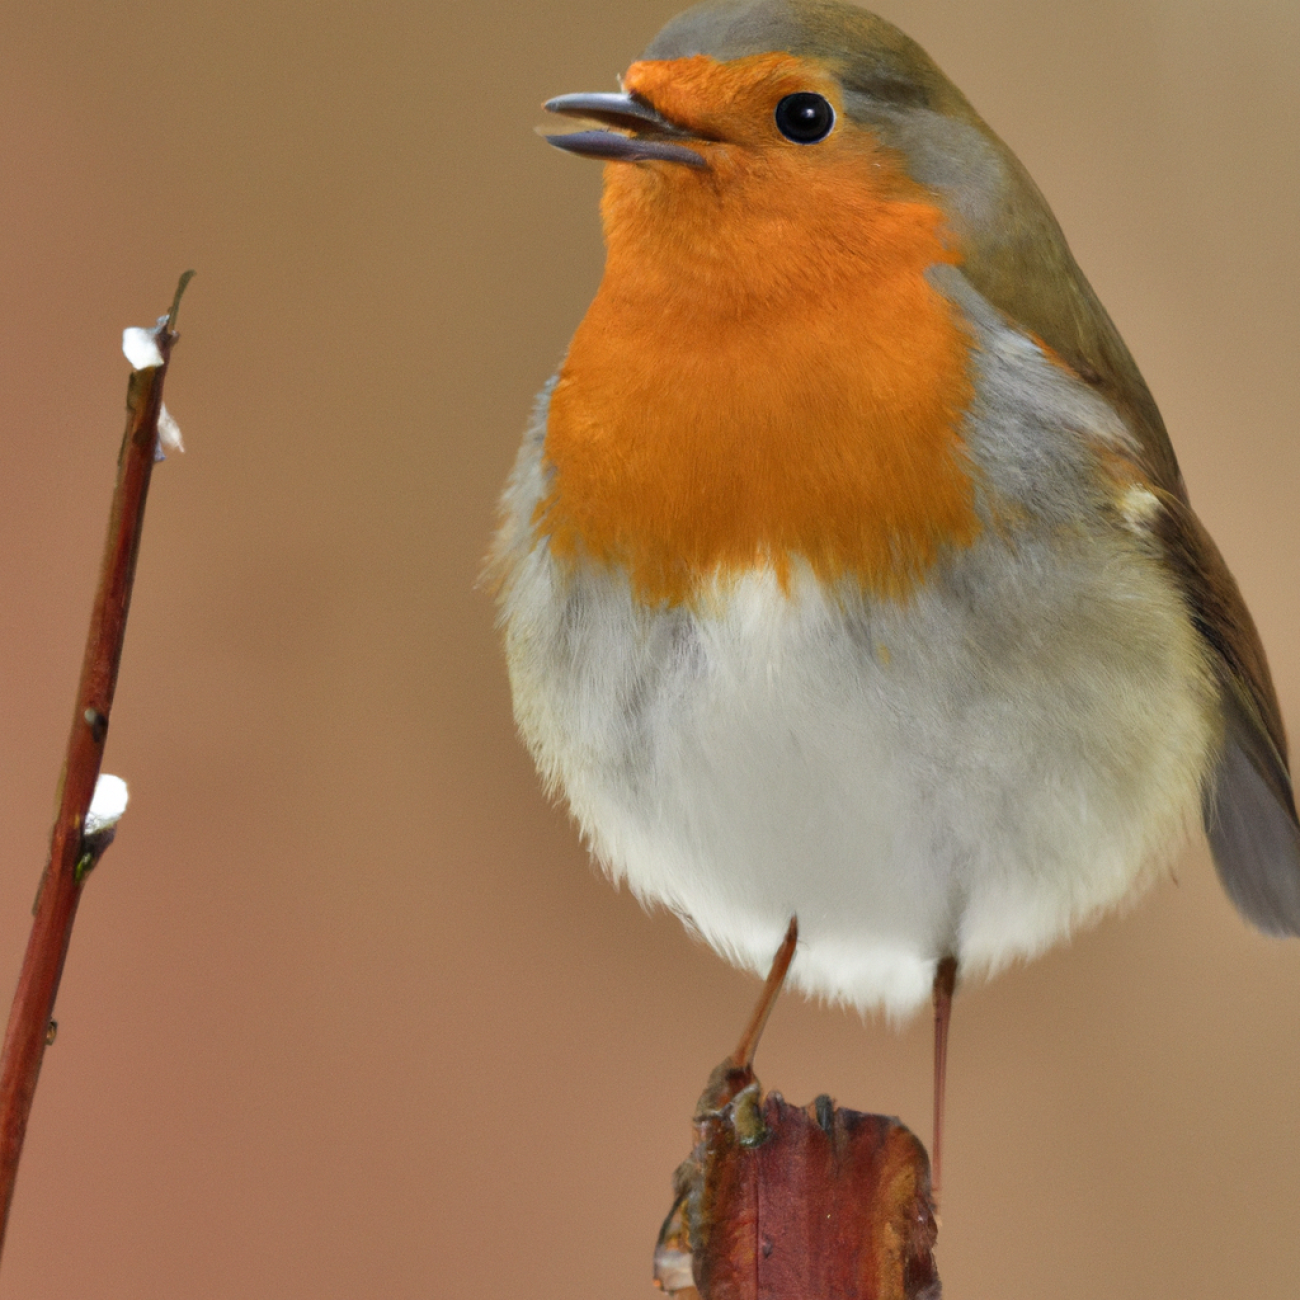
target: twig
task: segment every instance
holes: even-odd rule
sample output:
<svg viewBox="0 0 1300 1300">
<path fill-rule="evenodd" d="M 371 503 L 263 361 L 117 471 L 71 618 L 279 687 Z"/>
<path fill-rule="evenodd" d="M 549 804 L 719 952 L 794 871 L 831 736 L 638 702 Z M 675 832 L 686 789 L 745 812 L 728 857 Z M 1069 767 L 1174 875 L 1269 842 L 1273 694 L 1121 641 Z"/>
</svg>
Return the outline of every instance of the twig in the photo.
<svg viewBox="0 0 1300 1300">
<path fill-rule="evenodd" d="M 84 823 L 98 779 L 118 672 L 140 541 L 145 503 L 156 452 L 163 383 L 171 350 L 178 338 L 174 328 L 181 296 L 193 272 L 186 272 L 179 282 L 171 310 L 155 336 L 162 363 L 131 373 L 127 397 L 128 420 L 121 450 L 101 572 L 87 640 L 74 717 L 58 791 L 58 807 L 49 856 L 34 906 L 34 920 L 12 1007 L 0 1060 L 0 1245 L 2 1249 L 24 1137 L 45 1049 L 53 1038 L 52 1013 L 81 891 L 88 874 L 111 839 L 111 832 L 87 836 Z"/>
</svg>

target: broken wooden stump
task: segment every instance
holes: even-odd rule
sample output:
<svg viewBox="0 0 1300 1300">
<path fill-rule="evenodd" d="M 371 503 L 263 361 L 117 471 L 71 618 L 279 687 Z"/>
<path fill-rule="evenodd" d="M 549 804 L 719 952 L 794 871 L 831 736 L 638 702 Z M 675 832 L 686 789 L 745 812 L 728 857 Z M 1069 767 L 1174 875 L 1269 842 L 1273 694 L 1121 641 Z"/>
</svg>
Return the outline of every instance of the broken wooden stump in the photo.
<svg viewBox="0 0 1300 1300">
<path fill-rule="evenodd" d="M 661 1231 L 653 1262 L 656 1285 L 679 1300 L 887 1300 L 939 1300 L 940 1286 L 932 1254 L 937 1230 L 930 1190 L 929 1160 L 921 1141 L 896 1119 L 838 1108 L 824 1095 L 805 1108 L 791 1106 L 775 1091 L 764 1096 L 752 1066 L 753 1051 L 793 954 L 796 932 L 793 923 L 739 1049 L 713 1071 L 693 1117 L 697 1145 L 674 1175 L 675 1201 Z"/>
</svg>

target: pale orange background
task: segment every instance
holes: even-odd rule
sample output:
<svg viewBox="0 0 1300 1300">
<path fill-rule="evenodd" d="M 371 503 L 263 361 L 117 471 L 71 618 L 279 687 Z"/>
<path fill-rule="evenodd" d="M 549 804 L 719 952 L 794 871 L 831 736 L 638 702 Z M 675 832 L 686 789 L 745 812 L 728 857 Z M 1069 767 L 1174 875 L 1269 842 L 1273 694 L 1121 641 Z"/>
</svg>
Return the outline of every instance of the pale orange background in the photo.
<svg viewBox="0 0 1300 1300">
<path fill-rule="evenodd" d="M 128 819 L 85 895 L 30 1132 L 0 1285 L 3 1296 L 138 1300 L 650 1296 L 649 1256 L 698 1089 L 737 1031 L 757 987 L 595 876 L 563 814 L 547 806 L 514 732 L 489 600 L 473 587 L 498 492 L 535 391 L 555 364 L 600 275 L 597 166 L 550 151 L 532 133 L 548 94 L 614 88 L 614 78 L 672 12 L 671 0 L 501 4 L 44 0 L 7 6 L 0 43 L 0 984 L 7 1004 L 43 856 L 122 421 L 121 329 L 162 312 L 181 269 L 196 266 L 167 397 L 190 446 L 157 473 L 107 762 L 134 791 Z M 1300 946 L 1262 940 L 1235 918 L 1199 844 L 1135 913 L 960 999 L 952 1046 L 949 1185 L 939 1255 L 949 1298 L 1294 1297 L 1300 1289 Z M 1292 732 L 1300 732 L 1300 565 L 1295 544 L 1300 392 L 1300 11 L 1292 0 L 892 1 L 884 11 L 917 36 L 1026 160 L 1162 402 L 1195 500 L 1239 577 L 1267 642 Z M 762 1079 L 803 1103 L 819 1092 L 929 1128 L 928 1026 L 891 1029 L 790 999 L 779 1007 L 759 1060 Z"/>
</svg>

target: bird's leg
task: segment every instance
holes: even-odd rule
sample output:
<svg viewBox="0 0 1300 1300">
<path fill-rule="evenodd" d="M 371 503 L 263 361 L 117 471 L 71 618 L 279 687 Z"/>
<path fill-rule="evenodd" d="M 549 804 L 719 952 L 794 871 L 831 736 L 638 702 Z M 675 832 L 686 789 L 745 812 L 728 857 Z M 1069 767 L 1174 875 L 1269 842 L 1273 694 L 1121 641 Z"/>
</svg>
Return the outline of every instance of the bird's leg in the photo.
<svg viewBox="0 0 1300 1300">
<path fill-rule="evenodd" d="M 798 936 L 797 917 L 792 917 L 785 936 L 772 964 L 763 990 L 752 1016 L 743 1033 L 739 1044 L 729 1059 L 736 1068 L 747 1069 L 751 1067 L 758 1042 L 784 983 L 785 977 L 793 958 Z"/>
<path fill-rule="evenodd" d="M 933 987 L 934 1017 L 934 1048 L 932 1170 L 932 1198 L 937 1208 L 940 1199 L 946 1078 L 947 1047 L 953 997 L 956 986 L 958 963 L 954 956 L 948 955 L 941 959 L 937 965 Z"/>
</svg>

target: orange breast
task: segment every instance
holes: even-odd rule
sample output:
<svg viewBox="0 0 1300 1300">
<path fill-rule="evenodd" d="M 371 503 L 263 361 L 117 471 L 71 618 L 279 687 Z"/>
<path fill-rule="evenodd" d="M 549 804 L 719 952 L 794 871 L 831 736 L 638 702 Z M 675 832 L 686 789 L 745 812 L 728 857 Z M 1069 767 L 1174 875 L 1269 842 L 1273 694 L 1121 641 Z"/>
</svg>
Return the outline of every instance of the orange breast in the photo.
<svg viewBox="0 0 1300 1300">
<path fill-rule="evenodd" d="M 551 400 L 544 450 L 554 476 L 536 521 L 558 558 L 626 569 L 639 597 L 652 604 L 690 601 L 716 578 L 770 564 L 785 582 L 797 557 L 827 581 L 852 578 L 873 593 L 902 595 L 923 577 L 945 548 L 970 544 L 979 531 L 972 479 L 957 429 L 970 398 L 969 341 L 952 308 L 925 280 L 926 267 L 955 259 L 936 210 L 864 131 L 845 129 L 820 146 L 708 145 L 709 171 L 664 164 L 607 166 L 604 206 L 609 259 L 601 288 L 573 340 Z M 664 104 L 682 81 L 669 64 L 640 64 L 624 81 L 682 122 L 690 106 Z"/>
</svg>

